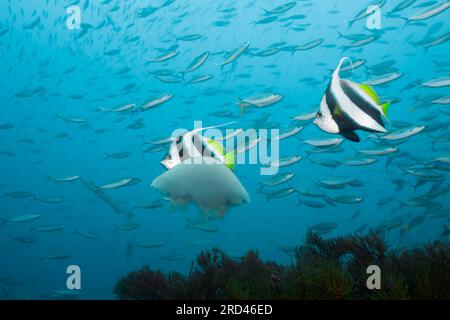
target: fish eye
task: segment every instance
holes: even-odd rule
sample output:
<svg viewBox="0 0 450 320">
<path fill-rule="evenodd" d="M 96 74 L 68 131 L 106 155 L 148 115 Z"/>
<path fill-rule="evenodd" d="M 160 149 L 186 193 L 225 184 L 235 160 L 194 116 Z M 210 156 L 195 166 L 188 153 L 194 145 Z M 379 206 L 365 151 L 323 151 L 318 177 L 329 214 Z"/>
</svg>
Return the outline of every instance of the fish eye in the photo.
<svg viewBox="0 0 450 320">
<path fill-rule="evenodd" d="M 318 118 L 322 118 L 323 117 L 323 113 L 322 112 L 318 112 L 317 115 Z"/>
</svg>

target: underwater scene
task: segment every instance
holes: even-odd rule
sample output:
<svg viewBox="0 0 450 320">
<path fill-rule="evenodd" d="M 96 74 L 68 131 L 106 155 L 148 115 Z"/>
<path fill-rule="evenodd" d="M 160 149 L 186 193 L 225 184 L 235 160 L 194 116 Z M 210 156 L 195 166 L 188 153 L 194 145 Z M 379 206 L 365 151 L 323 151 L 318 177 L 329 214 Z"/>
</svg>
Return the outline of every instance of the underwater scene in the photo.
<svg viewBox="0 0 450 320">
<path fill-rule="evenodd" d="M 450 180 L 450 0 L 361 1 L 357 0 L 219 0 L 1 0 L 0 5 L 0 169 L 0 299 L 401 299 L 450 299 Z"/>
</svg>

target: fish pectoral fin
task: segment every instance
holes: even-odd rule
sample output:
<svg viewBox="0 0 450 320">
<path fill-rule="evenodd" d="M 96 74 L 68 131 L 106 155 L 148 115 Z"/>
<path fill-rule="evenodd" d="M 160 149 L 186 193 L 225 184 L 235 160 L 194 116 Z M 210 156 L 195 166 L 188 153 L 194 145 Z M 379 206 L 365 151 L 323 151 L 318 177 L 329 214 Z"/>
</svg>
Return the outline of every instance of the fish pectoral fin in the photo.
<svg viewBox="0 0 450 320">
<path fill-rule="evenodd" d="M 342 114 L 340 109 L 341 108 L 337 107 L 333 110 L 333 115 L 338 116 L 340 116 Z"/>
<path fill-rule="evenodd" d="M 354 142 L 360 142 L 360 139 L 358 135 L 353 131 L 343 131 L 345 132 L 340 132 L 341 135 L 347 139 Z"/>
<path fill-rule="evenodd" d="M 358 84 L 360 88 L 374 100 L 376 104 L 380 105 L 380 101 L 378 96 L 372 87 L 369 86 L 365 84 Z"/>
</svg>

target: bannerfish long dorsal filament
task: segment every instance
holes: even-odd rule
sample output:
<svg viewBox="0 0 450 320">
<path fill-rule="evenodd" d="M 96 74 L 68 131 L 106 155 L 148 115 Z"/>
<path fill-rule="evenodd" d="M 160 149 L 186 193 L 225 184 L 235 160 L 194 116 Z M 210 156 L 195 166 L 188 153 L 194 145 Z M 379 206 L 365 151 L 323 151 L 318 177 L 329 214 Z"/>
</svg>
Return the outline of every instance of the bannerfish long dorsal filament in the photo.
<svg viewBox="0 0 450 320">
<path fill-rule="evenodd" d="M 354 132 L 358 130 L 383 133 L 387 132 L 383 119 L 387 119 L 387 111 L 390 104 L 389 102 L 382 104 L 374 89 L 367 85 L 340 78 L 339 73 L 343 62 L 350 58 L 344 57 L 340 61 L 337 67 L 332 74 L 332 78 L 324 95 L 321 101 L 319 110 L 316 115 L 314 122 L 320 129 L 328 133 L 340 134 L 351 141 L 359 142 L 361 138 Z"/>
</svg>

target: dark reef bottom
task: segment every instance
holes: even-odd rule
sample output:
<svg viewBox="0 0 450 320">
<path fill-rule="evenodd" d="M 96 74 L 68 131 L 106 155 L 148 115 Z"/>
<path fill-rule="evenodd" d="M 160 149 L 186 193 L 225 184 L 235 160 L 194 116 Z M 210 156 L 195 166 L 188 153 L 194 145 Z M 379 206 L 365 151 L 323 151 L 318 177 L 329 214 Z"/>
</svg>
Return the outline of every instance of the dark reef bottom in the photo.
<svg viewBox="0 0 450 320">
<path fill-rule="evenodd" d="M 292 255 L 292 262 L 287 266 L 261 260 L 256 251 L 250 251 L 242 258 L 231 258 L 217 248 L 201 252 L 188 275 L 183 275 L 177 272 L 165 274 L 145 266 L 141 269 L 130 273 L 117 282 L 114 292 L 121 299 L 304 299 L 308 300 L 325 299 L 450 299 L 450 246 L 447 239 L 439 239 L 434 242 L 407 249 L 389 249 L 384 239 L 373 231 L 363 235 L 353 235 L 324 239 L 316 233 L 307 233 L 305 244 L 298 247 Z M 366 271 L 369 265 L 378 265 L 381 271 L 381 289 L 369 290 L 366 284 L 369 275 Z"/>
</svg>

